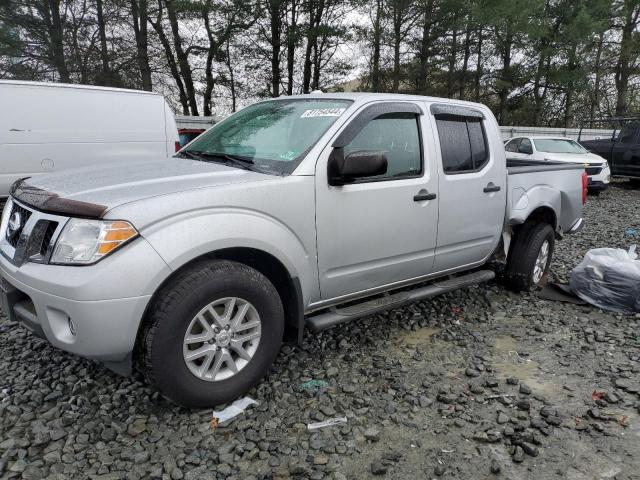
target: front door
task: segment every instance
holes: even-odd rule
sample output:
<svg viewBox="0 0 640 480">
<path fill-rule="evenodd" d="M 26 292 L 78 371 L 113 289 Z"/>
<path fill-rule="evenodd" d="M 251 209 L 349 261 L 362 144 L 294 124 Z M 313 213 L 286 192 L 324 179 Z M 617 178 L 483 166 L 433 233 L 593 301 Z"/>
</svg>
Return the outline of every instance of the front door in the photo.
<svg viewBox="0 0 640 480">
<path fill-rule="evenodd" d="M 432 105 L 441 155 L 439 182 L 439 218 L 436 257 L 434 271 L 445 271 L 459 268 L 480 262 L 488 257 L 497 246 L 503 229 L 506 201 L 506 182 L 504 149 L 500 142 L 497 124 L 487 121 L 482 112 L 471 108 Z"/>
<path fill-rule="evenodd" d="M 627 175 L 635 177 L 640 177 L 640 122 L 634 121 L 626 124 L 622 130 L 613 146 L 612 153 L 612 168 L 615 168 L 615 174 L 620 175 Z"/>
<path fill-rule="evenodd" d="M 327 300 L 352 294 L 426 275 L 432 271 L 437 232 L 438 210 L 438 192 L 437 173 L 434 169 L 432 143 L 426 149 L 422 142 L 426 126 L 423 109 L 418 102 L 380 102 L 365 106 L 345 128 L 334 143 L 324 151 L 316 166 L 317 241 L 319 276 L 322 299 Z M 333 148 L 344 148 L 343 155 L 358 151 L 385 151 L 388 163 L 386 174 L 362 178 L 350 184 L 339 186 L 328 185 L 327 160 Z"/>
</svg>

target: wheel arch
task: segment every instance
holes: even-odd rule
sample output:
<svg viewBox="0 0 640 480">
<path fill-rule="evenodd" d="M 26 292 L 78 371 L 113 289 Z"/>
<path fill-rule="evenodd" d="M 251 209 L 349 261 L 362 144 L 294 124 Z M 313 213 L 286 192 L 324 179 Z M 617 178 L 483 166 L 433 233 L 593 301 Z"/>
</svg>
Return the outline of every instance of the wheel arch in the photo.
<svg viewBox="0 0 640 480">
<path fill-rule="evenodd" d="M 234 261 L 248 266 L 260 272 L 272 282 L 281 299 L 285 315 L 285 340 L 294 340 L 301 344 L 304 327 L 304 303 L 301 284 L 299 279 L 296 275 L 292 275 L 282 262 L 272 254 L 259 249 L 247 247 L 232 247 L 217 250 L 195 257 L 171 272 L 169 276 L 162 281 L 150 298 L 137 330 L 134 352 L 135 358 L 140 347 L 141 335 L 148 320 L 148 313 L 163 291 L 173 280 L 187 270 L 202 262 L 221 260 Z"/>
</svg>

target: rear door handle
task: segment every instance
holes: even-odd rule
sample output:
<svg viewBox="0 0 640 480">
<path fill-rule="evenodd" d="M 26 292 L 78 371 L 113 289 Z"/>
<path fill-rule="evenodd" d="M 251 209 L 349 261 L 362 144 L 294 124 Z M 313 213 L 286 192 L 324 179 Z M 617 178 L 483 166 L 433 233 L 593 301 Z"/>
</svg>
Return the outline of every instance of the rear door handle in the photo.
<svg viewBox="0 0 640 480">
<path fill-rule="evenodd" d="M 485 193 L 497 192 L 501 190 L 501 187 L 497 185 L 494 185 L 491 181 L 483 190 L 484 194 Z"/>
<path fill-rule="evenodd" d="M 432 200 L 438 197 L 435 193 L 430 193 L 426 190 L 423 189 L 418 192 L 418 194 L 414 195 L 413 200 L 416 202 L 431 200 Z"/>
</svg>

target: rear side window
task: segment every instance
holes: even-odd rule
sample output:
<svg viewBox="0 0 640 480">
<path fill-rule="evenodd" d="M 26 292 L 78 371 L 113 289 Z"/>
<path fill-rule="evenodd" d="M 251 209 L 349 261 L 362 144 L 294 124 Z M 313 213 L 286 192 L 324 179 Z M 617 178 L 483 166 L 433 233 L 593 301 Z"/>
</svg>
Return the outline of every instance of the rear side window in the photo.
<svg viewBox="0 0 640 480">
<path fill-rule="evenodd" d="M 488 161 L 489 157 L 485 132 L 480 118 L 466 117 L 451 115 L 437 115 L 436 120 L 441 149 L 442 159 L 444 172 L 450 174 L 461 173 L 480 170 Z"/>
</svg>

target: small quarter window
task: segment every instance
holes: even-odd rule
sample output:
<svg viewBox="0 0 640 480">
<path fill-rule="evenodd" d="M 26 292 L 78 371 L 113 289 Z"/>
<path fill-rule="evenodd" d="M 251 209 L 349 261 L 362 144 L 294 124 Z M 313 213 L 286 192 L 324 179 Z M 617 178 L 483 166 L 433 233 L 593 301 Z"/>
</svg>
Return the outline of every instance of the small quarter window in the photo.
<svg viewBox="0 0 640 480">
<path fill-rule="evenodd" d="M 436 116 L 436 120 L 441 149 L 442 159 L 444 172 L 450 174 L 461 173 L 480 170 L 488 161 L 489 157 L 485 132 L 480 118 L 444 114 Z"/>
</svg>

